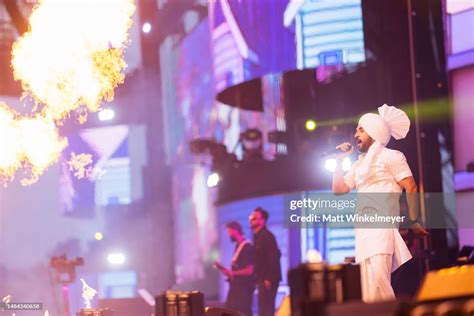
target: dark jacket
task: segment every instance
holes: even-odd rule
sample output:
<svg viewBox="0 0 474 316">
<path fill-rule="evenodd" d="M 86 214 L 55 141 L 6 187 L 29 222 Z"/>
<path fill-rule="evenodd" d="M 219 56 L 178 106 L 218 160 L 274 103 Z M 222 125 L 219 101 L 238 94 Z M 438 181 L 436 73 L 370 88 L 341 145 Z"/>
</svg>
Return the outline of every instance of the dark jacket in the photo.
<svg viewBox="0 0 474 316">
<path fill-rule="evenodd" d="M 255 259 L 255 273 L 258 284 L 266 280 L 267 280 L 273 283 L 277 283 L 282 280 L 280 261 L 281 254 L 274 236 L 265 226 L 259 232 L 254 235 Z"/>
</svg>

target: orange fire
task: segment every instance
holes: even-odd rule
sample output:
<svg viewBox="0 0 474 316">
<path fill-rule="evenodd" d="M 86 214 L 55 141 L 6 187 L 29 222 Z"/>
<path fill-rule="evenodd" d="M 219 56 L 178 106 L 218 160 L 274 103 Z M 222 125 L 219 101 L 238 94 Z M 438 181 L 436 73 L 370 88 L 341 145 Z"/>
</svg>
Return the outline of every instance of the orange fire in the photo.
<svg viewBox="0 0 474 316">
<path fill-rule="evenodd" d="M 67 141 L 59 136 L 57 127 L 51 119 L 47 119 L 38 114 L 31 117 L 22 117 L 12 110 L 4 103 L 0 103 L 0 145 L 2 149 L 0 152 L 0 173 L 6 181 L 13 179 L 17 170 L 21 169 L 25 171 L 26 175 L 21 181 L 24 185 L 34 183 L 43 172 L 51 165 L 57 161 L 61 152 L 67 146 Z"/>
<path fill-rule="evenodd" d="M 78 1 L 42 0 L 33 11 L 29 19 L 31 30 L 14 43 L 12 53 L 12 63 L 15 79 L 21 81 L 24 91 L 35 99 L 38 104 L 42 105 L 42 114 L 59 122 L 72 111 L 84 106 L 90 111 L 97 112 L 102 101 L 109 101 L 113 99 L 115 86 L 124 82 L 123 70 L 127 67 L 123 58 L 125 46 L 128 42 L 128 31 L 132 23 L 132 18 L 135 8 L 133 0 L 84 0 Z"/>
<path fill-rule="evenodd" d="M 75 153 L 71 153 L 71 159 L 66 163 L 69 165 L 69 169 L 70 171 L 74 171 L 74 176 L 78 179 L 88 178 L 92 172 L 92 167 L 90 166 L 92 163 L 92 155 L 83 153 L 76 155 Z"/>
<path fill-rule="evenodd" d="M 39 176 L 51 165 L 57 161 L 61 152 L 67 145 L 67 141 L 59 136 L 57 127 L 73 111 L 77 111 L 80 123 L 84 123 L 87 118 L 87 111 L 97 112 L 102 102 L 113 100 L 115 88 L 124 81 L 123 71 L 127 66 L 124 60 L 124 50 L 129 41 L 128 36 L 135 7 L 133 0 L 84 0 L 78 1 L 56 0 L 40 0 L 29 18 L 30 30 L 14 43 L 12 53 L 12 64 L 15 80 L 20 80 L 25 94 L 32 97 L 36 105 L 31 116 L 23 117 L 14 112 L 4 103 L 0 103 L 0 178 L 11 181 L 19 170 L 27 170 L 26 175 L 20 182 L 25 185 L 36 182 Z M 75 176 L 83 176 L 81 171 Z"/>
</svg>

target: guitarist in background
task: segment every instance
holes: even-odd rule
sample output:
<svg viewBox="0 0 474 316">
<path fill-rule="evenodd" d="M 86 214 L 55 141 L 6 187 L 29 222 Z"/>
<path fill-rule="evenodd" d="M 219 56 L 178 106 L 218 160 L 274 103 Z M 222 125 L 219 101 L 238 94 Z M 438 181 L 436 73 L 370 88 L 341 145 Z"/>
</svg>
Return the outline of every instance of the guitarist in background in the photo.
<svg viewBox="0 0 474 316">
<path fill-rule="evenodd" d="M 255 259 L 255 251 L 253 246 L 250 241 L 246 240 L 242 230 L 242 226 L 236 221 L 233 221 L 226 224 L 227 233 L 232 242 L 236 242 L 236 245 L 232 259 L 231 271 L 227 269 L 217 262 L 214 265 L 221 270 L 228 278 L 229 282 L 229 290 L 226 302 L 226 307 L 233 310 L 238 311 L 248 316 L 252 316 L 252 306 L 253 294 L 255 287 L 254 267 Z"/>
</svg>

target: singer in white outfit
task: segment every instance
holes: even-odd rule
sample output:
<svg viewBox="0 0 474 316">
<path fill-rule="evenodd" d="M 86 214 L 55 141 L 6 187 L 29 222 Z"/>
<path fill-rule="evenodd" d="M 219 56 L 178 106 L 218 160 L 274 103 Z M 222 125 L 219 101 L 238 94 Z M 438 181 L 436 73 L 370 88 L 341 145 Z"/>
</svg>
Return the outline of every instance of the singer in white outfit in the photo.
<svg viewBox="0 0 474 316">
<path fill-rule="evenodd" d="M 344 152 L 337 156 L 337 167 L 334 173 L 332 189 L 335 194 L 345 194 L 356 188 L 358 195 L 363 193 L 370 198 L 378 193 L 388 193 L 382 206 L 392 214 L 399 212 L 399 195 L 405 190 L 407 194 L 407 200 L 409 211 L 409 221 L 414 232 L 421 236 L 428 234 L 418 221 L 418 199 L 416 194 L 409 194 L 417 192 L 417 186 L 403 153 L 385 147 L 392 136 L 397 140 L 405 137 L 409 130 L 410 122 L 407 116 L 403 111 L 392 106 L 384 105 L 378 108 L 379 114 L 367 113 L 361 117 L 354 136 L 360 153 L 359 158 L 352 166 L 345 176 L 341 167 L 343 158 L 354 151 L 350 143 L 343 143 L 336 147 Z M 399 232 L 397 227 L 371 228 L 359 228 L 355 227 L 355 251 L 356 261 L 361 267 L 361 278 L 363 298 L 364 302 L 370 302 L 396 299 L 390 282 L 391 273 L 407 261 L 411 259 L 411 255 Z M 364 199 L 358 197 L 358 203 L 364 204 Z M 361 208 L 358 204 L 358 213 Z"/>
</svg>

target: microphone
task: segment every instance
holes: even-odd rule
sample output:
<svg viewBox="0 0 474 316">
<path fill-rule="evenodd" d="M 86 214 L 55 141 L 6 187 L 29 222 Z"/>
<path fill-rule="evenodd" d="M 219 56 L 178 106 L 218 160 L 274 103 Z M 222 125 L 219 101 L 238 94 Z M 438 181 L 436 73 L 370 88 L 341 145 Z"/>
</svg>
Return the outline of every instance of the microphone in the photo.
<svg viewBox="0 0 474 316">
<path fill-rule="evenodd" d="M 334 155 L 342 153 L 344 153 L 344 151 L 340 149 L 336 149 L 332 150 L 321 153 L 321 157 L 323 158 Z M 348 150 L 350 150 L 354 147 L 351 145 Z"/>
</svg>

